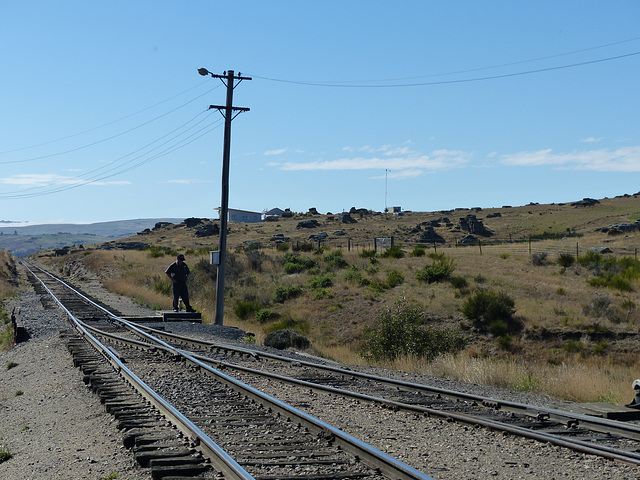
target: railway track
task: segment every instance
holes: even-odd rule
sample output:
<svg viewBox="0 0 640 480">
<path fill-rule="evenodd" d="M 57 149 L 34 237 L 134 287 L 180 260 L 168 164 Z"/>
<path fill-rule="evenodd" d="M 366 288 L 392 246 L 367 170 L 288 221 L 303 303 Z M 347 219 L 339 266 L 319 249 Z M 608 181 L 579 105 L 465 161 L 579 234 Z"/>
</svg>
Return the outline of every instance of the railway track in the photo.
<svg viewBox="0 0 640 480">
<path fill-rule="evenodd" d="M 101 306 L 93 306 L 106 315 L 91 314 L 85 328 L 111 345 L 131 365 L 152 366 L 146 380 L 152 385 L 156 379 L 173 375 L 167 368 L 172 364 L 167 359 L 183 358 L 189 366 L 189 385 L 199 385 L 189 403 L 190 415 L 200 421 L 201 425 L 220 424 L 220 418 L 228 420 L 231 425 L 238 425 L 231 413 L 223 413 L 221 418 L 208 416 L 206 411 L 222 411 L 220 405 L 209 407 L 199 402 L 201 391 L 218 392 L 217 388 L 203 380 L 203 371 L 228 386 L 240 380 L 247 385 L 277 392 L 277 384 L 285 383 L 299 387 L 303 391 L 349 398 L 356 401 L 382 404 L 390 409 L 414 412 L 420 418 L 435 417 L 485 427 L 634 465 L 640 465 L 640 427 L 635 423 L 615 421 L 551 408 L 506 401 L 436 388 L 389 378 L 379 377 L 336 366 L 253 350 L 248 348 L 220 343 L 201 338 L 183 336 L 121 320 Z M 255 451 L 257 456 L 251 459 L 241 458 L 240 463 L 267 465 L 258 458 L 269 458 L 272 454 L 260 449 L 266 445 L 243 445 L 237 456 L 246 451 Z M 221 444 L 230 438 L 229 449 L 238 442 L 237 435 L 243 436 L 247 426 L 240 423 L 237 431 L 231 428 L 220 437 L 214 432 L 209 434 Z M 329 444 L 335 443 L 336 437 L 322 428 L 317 431 L 299 419 L 294 421 L 298 429 L 314 431 L 315 438 L 329 439 Z M 353 448 L 341 446 L 343 453 L 351 451 L 351 457 L 335 457 L 345 467 L 363 458 Z M 155 387 L 167 398 L 177 402 L 182 392 L 174 392 L 161 381 Z M 247 415 L 257 418 L 275 407 L 261 407 Z M 307 469 L 304 478 L 340 478 L 335 471 L 328 477 L 308 477 L 317 473 Z M 255 478 L 282 478 L 261 469 Z M 290 410 L 277 408 L 280 420 L 286 417 L 290 423 Z M 316 443 L 305 446 L 311 450 L 318 448 L 318 457 L 327 455 Z M 354 478 L 375 478 L 358 471 L 349 473 Z M 276 442 L 265 438 L 264 443 L 272 446 L 279 442 L 279 450 L 287 440 Z M 384 471 L 374 460 L 367 460 L 374 470 Z M 302 457 L 297 454 L 286 455 L 290 462 Z M 388 478 L 407 478 L 388 472 Z M 303 440 L 286 437 L 296 445 Z M 258 404 L 251 394 L 242 393 Z M 233 378 L 221 372 L 233 372 Z"/>
<path fill-rule="evenodd" d="M 73 329 L 65 334 L 76 365 L 82 370 L 85 382 L 99 395 L 107 410 L 117 418 L 119 427 L 126 431 L 125 445 L 131 448 L 141 466 L 151 468 L 152 478 L 179 477 L 256 479 L 260 480 L 291 479 L 427 479 L 431 478 L 349 435 L 216 369 L 195 356 L 145 332 L 55 277 L 32 265 L 25 265 L 38 292 L 49 294 L 66 313 Z M 125 327 L 144 340 L 119 335 Z"/>
</svg>

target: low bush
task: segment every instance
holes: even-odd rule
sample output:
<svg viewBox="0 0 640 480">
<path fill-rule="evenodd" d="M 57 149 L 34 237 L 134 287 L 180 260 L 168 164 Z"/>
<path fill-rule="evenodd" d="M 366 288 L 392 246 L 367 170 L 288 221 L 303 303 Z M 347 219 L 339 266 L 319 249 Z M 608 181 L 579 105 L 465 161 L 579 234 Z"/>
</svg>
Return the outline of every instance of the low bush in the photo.
<svg viewBox="0 0 640 480">
<path fill-rule="evenodd" d="M 428 283 L 433 283 L 449 279 L 455 268 L 455 261 L 451 258 L 447 257 L 443 255 L 434 257 L 432 253 L 434 261 L 431 265 L 428 265 L 418 272 L 417 277 L 418 280 Z"/>
<path fill-rule="evenodd" d="M 402 284 L 405 280 L 404 277 L 400 271 L 393 269 L 387 273 L 387 279 L 386 283 L 388 288 L 393 288 L 397 286 Z"/>
<path fill-rule="evenodd" d="M 426 249 L 423 247 L 416 246 L 413 250 L 412 249 L 411 255 L 415 257 L 421 257 L 425 255 L 426 253 Z"/>
<path fill-rule="evenodd" d="M 564 268 L 568 268 L 574 265 L 575 261 L 575 257 L 571 254 L 567 253 L 561 253 L 558 257 L 556 262 L 560 266 Z"/>
<path fill-rule="evenodd" d="M 533 265 L 538 266 L 542 266 L 546 264 L 548 255 L 547 252 L 536 252 L 531 255 L 531 260 Z"/>
<path fill-rule="evenodd" d="M 394 309 L 387 309 L 379 314 L 374 327 L 368 327 L 364 329 L 364 340 L 360 348 L 360 355 L 369 360 L 376 361 L 385 360 L 392 361 L 402 356 L 410 356 L 429 359 L 429 360 L 446 353 L 454 353 L 460 351 L 466 344 L 466 340 L 458 328 L 437 328 L 426 326 L 423 312 L 416 308 L 409 307 L 405 302 L 400 301 L 395 304 Z"/>
<path fill-rule="evenodd" d="M 302 288 L 298 286 L 278 286 L 275 290 L 275 301 L 279 303 L 283 303 L 289 299 L 295 298 L 302 294 Z"/>
<path fill-rule="evenodd" d="M 402 250 L 401 246 L 394 245 L 384 251 L 380 256 L 380 257 L 385 258 L 390 258 L 399 259 L 404 257 L 406 253 Z"/>
<path fill-rule="evenodd" d="M 316 260 L 314 259 L 303 257 L 287 252 L 283 258 L 283 268 L 285 273 L 289 274 L 298 273 L 310 270 L 317 266 Z"/>
<path fill-rule="evenodd" d="M 345 268 L 349 266 L 349 263 L 343 257 L 341 251 L 336 251 L 331 253 L 324 256 L 324 260 L 325 268 L 330 271 L 332 270 L 336 270 Z"/>
<path fill-rule="evenodd" d="M 258 323 L 265 323 L 274 319 L 278 317 L 278 314 L 268 309 L 262 309 L 258 310 L 255 314 L 255 318 Z"/>
<path fill-rule="evenodd" d="M 260 303 L 254 300 L 239 300 L 234 306 L 233 310 L 236 316 L 241 319 L 245 319 L 255 314 L 255 312 L 259 311 L 261 307 Z"/>
<path fill-rule="evenodd" d="M 317 275 L 312 277 L 309 283 L 310 288 L 315 290 L 318 289 L 325 288 L 329 287 L 333 285 L 333 281 L 331 276 L 327 275 Z"/>
<path fill-rule="evenodd" d="M 467 298 L 460 309 L 464 316 L 473 322 L 474 326 L 483 331 L 488 331 L 496 336 L 500 336 L 520 330 L 522 326 L 520 321 L 514 318 L 515 310 L 515 301 L 505 293 L 486 290 L 478 290 Z"/>
</svg>

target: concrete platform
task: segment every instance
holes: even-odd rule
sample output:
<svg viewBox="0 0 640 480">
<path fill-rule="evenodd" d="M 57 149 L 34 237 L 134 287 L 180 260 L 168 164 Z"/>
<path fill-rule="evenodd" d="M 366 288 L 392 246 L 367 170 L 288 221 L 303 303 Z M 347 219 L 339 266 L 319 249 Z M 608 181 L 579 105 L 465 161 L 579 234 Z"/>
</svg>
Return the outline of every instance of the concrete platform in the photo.
<svg viewBox="0 0 640 480">
<path fill-rule="evenodd" d="M 607 403 L 593 402 L 595 403 L 588 403 L 574 404 L 569 408 L 563 407 L 563 408 L 576 413 L 620 421 L 639 420 L 640 418 L 640 410 L 622 406 L 615 405 Z"/>
</svg>

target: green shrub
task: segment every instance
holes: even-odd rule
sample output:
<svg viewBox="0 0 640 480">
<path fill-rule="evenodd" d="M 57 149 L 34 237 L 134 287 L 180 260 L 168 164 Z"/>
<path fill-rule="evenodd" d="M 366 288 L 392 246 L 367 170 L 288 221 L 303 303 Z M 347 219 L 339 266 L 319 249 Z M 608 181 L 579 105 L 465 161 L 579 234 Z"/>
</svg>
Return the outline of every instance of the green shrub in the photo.
<svg viewBox="0 0 640 480">
<path fill-rule="evenodd" d="M 284 242 L 286 243 L 281 243 L 277 245 L 276 250 L 282 252 L 287 252 L 290 248 L 291 247 L 290 243 L 288 243 Z"/>
<path fill-rule="evenodd" d="M 343 258 L 341 251 L 336 251 L 331 253 L 324 256 L 324 260 L 325 266 L 327 270 L 336 270 L 345 268 L 349 265 L 347 261 Z"/>
<path fill-rule="evenodd" d="M 468 282 L 466 278 L 461 276 L 450 276 L 449 281 L 454 288 L 459 289 L 463 289 L 468 287 Z"/>
<path fill-rule="evenodd" d="M 316 289 L 325 288 L 329 287 L 333 285 L 333 281 L 331 276 L 327 275 L 317 275 L 312 277 L 309 284 L 310 288 L 315 290 Z"/>
<path fill-rule="evenodd" d="M 241 319 L 245 319 L 254 314 L 258 311 L 261 307 L 260 303 L 254 300 L 238 300 L 233 309 L 236 316 Z"/>
<path fill-rule="evenodd" d="M 384 251 L 380 256 L 383 258 L 390 258 L 399 259 L 404 257 L 405 253 L 400 246 L 399 246 L 394 245 Z"/>
<path fill-rule="evenodd" d="M 335 294 L 332 289 L 328 288 L 319 288 L 314 290 L 312 297 L 313 300 L 332 299 L 335 295 Z"/>
<path fill-rule="evenodd" d="M 304 242 L 301 244 L 292 245 L 292 251 L 309 252 L 313 251 L 314 250 L 314 246 L 312 243 Z"/>
<path fill-rule="evenodd" d="M 275 290 L 275 301 L 279 303 L 283 303 L 289 299 L 295 298 L 302 294 L 302 288 L 298 286 L 278 286 Z"/>
<path fill-rule="evenodd" d="M 376 251 L 371 249 L 365 249 L 361 252 L 360 252 L 359 256 L 363 258 L 368 258 L 370 259 L 375 257 L 376 255 Z"/>
<path fill-rule="evenodd" d="M 421 257 L 425 255 L 426 253 L 426 249 L 423 247 L 421 247 L 417 246 L 412 250 L 411 255 L 417 257 Z"/>
<path fill-rule="evenodd" d="M 397 270 L 393 269 L 387 273 L 387 287 L 389 288 L 393 288 L 403 283 L 405 279 L 401 272 Z"/>
<path fill-rule="evenodd" d="M 564 268 L 568 268 L 574 265 L 575 261 L 576 261 L 574 256 L 568 253 L 562 253 L 558 256 L 557 260 L 557 264 L 562 267 Z"/>
<path fill-rule="evenodd" d="M 489 332 L 497 336 L 501 336 L 511 332 L 517 331 L 522 327 L 521 322 L 514 318 L 515 310 L 515 301 L 505 293 L 486 290 L 478 290 L 466 299 L 460 309 L 464 316 L 473 321 L 474 325 L 481 330 Z"/>
<path fill-rule="evenodd" d="M 265 323 L 278 317 L 278 314 L 268 309 L 262 309 L 258 310 L 255 314 L 255 318 L 258 323 Z"/>
<path fill-rule="evenodd" d="M 289 274 L 298 273 L 310 270 L 317 266 L 317 260 L 299 256 L 289 252 L 286 252 L 283 258 L 283 268 L 285 273 Z"/>
<path fill-rule="evenodd" d="M 455 261 L 451 258 L 442 255 L 434 258 L 434 262 L 430 265 L 428 265 L 418 272 L 417 277 L 418 280 L 428 283 L 432 283 L 449 279 L 455 268 Z"/>
<path fill-rule="evenodd" d="M 296 320 L 289 316 L 282 318 L 277 322 L 264 328 L 264 333 L 269 333 L 280 330 L 285 329 L 290 329 L 304 335 L 308 333 L 310 329 L 309 321 L 303 320 Z"/>
<path fill-rule="evenodd" d="M 0 463 L 2 463 L 12 458 L 13 455 L 11 451 L 6 447 L 1 447 L 0 450 Z"/>
<path fill-rule="evenodd" d="M 360 349 L 360 354 L 366 359 L 375 361 L 384 360 L 394 360 L 401 356 L 413 356 L 423 358 L 432 359 L 442 354 L 459 352 L 465 346 L 466 340 L 460 331 L 456 328 L 438 328 L 425 326 L 424 314 L 421 310 L 407 306 L 404 302 L 400 301 L 395 304 L 394 309 L 386 309 L 378 315 L 375 326 L 371 328 L 367 327 L 364 330 L 364 340 Z"/>
</svg>

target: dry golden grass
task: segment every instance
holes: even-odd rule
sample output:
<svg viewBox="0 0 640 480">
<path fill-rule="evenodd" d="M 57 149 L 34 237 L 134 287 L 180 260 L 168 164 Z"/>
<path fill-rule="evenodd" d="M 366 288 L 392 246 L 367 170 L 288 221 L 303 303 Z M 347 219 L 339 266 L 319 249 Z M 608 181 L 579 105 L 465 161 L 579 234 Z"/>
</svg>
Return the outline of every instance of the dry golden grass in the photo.
<svg viewBox="0 0 640 480">
<path fill-rule="evenodd" d="M 329 251 L 340 250 L 349 264 L 372 282 L 383 285 L 392 269 L 401 273 L 405 281 L 393 288 L 370 288 L 345 279 L 346 269 L 326 273 L 321 254 L 299 253 L 319 261 L 319 273 L 331 275 L 333 283 L 323 298 L 316 299 L 309 283 L 314 273 L 283 274 L 281 253 L 268 240 L 278 232 L 290 237 L 293 245 L 305 242 L 313 231 L 295 228 L 302 217 L 258 224 L 232 224 L 229 236 L 230 262 L 227 266 L 225 323 L 253 333 L 257 342 L 262 343 L 267 325 L 258 324 L 250 313 L 244 320 L 234 313 L 239 302 L 250 301 L 300 323 L 311 340 L 314 350 L 326 357 L 354 364 L 363 362 L 356 352 L 365 325 L 373 326 L 379 313 L 402 298 L 424 310 L 433 324 L 470 326 L 460 313 L 460 305 L 477 288 L 504 292 L 515 300 L 516 315 L 524 321 L 523 331 L 501 346 L 494 338 L 467 330 L 473 341 L 463 353 L 429 362 L 406 358 L 387 366 L 401 370 L 428 373 L 519 390 L 529 390 L 578 401 L 595 401 L 602 398 L 622 404 L 630 400 L 630 385 L 638 366 L 635 359 L 640 349 L 634 340 L 640 329 L 638 287 L 630 292 L 592 288 L 587 283 L 593 274 L 582 267 L 561 268 L 555 261 L 560 253 L 583 254 L 591 247 L 607 245 L 618 255 L 635 255 L 640 242 L 635 234 L 613 238 L 594 231 L 598 227 L 640 219 L 640 199 L 633 197 L 606 199 L 593 208 L 575 208 L 568 205 L 533 205 L 480 211 L 412 212 L 400 217 L 379 215 L 357 219 L 358 223 L 345 225 L 328 216 L 315 216 L 323 230 L 329 233 Z M 109 288 L 149 305 L 170 308 L 170 295 L 157 292 L 164 279 L 164 271 L 174 257 L 151 258 L 148 251 L 94 251 L 74 256 L 98 274 Z M 455 247 L 462 234 L 440 226 L 436 230 L 448 242 L 436 250 L 457 262 L 454 275 L 466 279 L 467 288 L 457 289 L 447 282 L 428 284 L 418 281 L 415 275 L 433 260 L 409 255 L 419 238 L 414 229 L 423 222 L 448 217 L 452 222 L 471 213 L 476 214 L 495 233 L 480 246 Z M 205 321 L 213 320 L 215 305 L 215 283 L 206 267 L 208 250 L 216 250 L 218 237 L 196 238 L 187 227 L 174 227 L 134 238 L 156 246 L 178 249 L 187 255 L 187 262 L 196 274 L 190 289 L 194 306 L 203 313 Z M 373 237 L 393 236 L 408 254 L 402 259 L 380 259 L 374 264 L 359 255 L 364 248 L 373 248 Z M 585 307 L 596 298 L 607 297 L 616 313 L 616 319 L 600 318 L 585 314 Z M 276 286 L 303 286 L 303 295 L 280 304 L 273 299 Z M 570 231 L 583 236 L 530 243 L 526 240 L 531 234 L 562 234 Z M 235 249 L 248 241 L 261 242 L 264 248 L 255 253 Z M 531 253 L 547 253 L 545 265 L 533 265 Z M 50 260 L 58 265 L 74 261 L 73 257 Z M 489 244 L 497 239 L 514 241 L 510 243 Z M 487 214 L 500 212 L 501 217 L 485 218 Z M 346 232 L 343 236 L 331 235 L 338 230 Z M 589 336 L 599 328 L 601 336 Z M 427 253 L 434 253 L 433 246 L 427 246 Z"/>
</svg>

